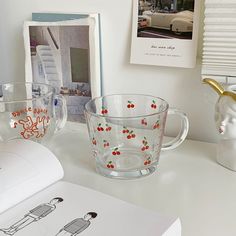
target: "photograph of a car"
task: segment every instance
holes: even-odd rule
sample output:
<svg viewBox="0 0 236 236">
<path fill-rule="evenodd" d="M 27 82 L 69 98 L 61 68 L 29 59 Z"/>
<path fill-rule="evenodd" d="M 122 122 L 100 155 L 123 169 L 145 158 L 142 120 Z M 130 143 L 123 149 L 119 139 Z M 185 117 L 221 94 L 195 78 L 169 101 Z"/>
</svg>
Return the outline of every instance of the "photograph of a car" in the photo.
<svg viewBox="0 0 236 236">
<path fill-rule="evenodd" d="M 139 0 L 139 8 L 138 23 L 137 36 L 140 37 L 163 38 L 173 38 L 188 39 L 192 39 L 193 26 L 194 8 L 194 0 L 152 0 L 148 1 Z M 150 6 L 148 10 L 144 10 L 140 9 L 144 4 L 145 1 L 147 6 Z M 143 3 L 141 5 L 140 1 Z"/>
<path fill-rule="evenodd" d="M 144 10 L 143 15 L 148 23 L 147 25 L 151 27 L 161 28 L 162 29 L 166 29 L 176 33 L 181 33 L 192 32 L 193 26 L 193 12 L 187 10 L 185 11 L 174 13 L 167 13 L 159 11 L 160 12 L 145 11 Z"/>
</svg>

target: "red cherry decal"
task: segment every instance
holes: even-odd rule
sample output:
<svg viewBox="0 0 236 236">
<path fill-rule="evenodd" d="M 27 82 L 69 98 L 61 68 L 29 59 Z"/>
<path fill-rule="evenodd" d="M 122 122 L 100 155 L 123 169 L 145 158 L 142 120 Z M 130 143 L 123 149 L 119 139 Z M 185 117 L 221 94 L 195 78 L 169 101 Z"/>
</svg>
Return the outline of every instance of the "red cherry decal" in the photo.
<svg viewBox="0 0 236 236">
<path fill-rule="evenodd" d="M 151 106 L 151 108 L 156 109 L 157 108 L 155 100 L 153 100 Z"/>
<path fill-rule="evenodd" d="M 103 114 L 107 114 L 108 112 L 108 110 L 104 107 L 102 107 L 101 113 Z"/>
<path fill-rule="evenodd" d="M 147 125 L 146 119 L 145 118 L 141 120 L 141 124 L 146 125 Z"/>
<path fill-rule="evenodd" d="M 160 127 L 159 121 L 158 121 L 154 124 L 153 129 L 156 129 Z"/>
<path fill-rule="evenodd" d="M 144 151 L 147 149 L 149 149 L 149 146 L 147 145 L 148 143 L 146 137 L 144 137 L 144 139 L 142 141 L 143 146 L 142 146 L 141 150 Z"/>
<path fill-rule="evenodd" d="M 107 126 L 105 130 L 108 131 L 110 131 L 112 128 L 110 126 L 106 125 Z"/>
<path fill-rule="evenodd" d="M 133 101 L 128 101 L 127 109 L 128 108 L 134 108 L 136 106 L 131 102 Z"/>
<path fill-rule="evenodd" d="M 122 133 L 129 133 L 129 130 L 125 127 L 123 127 Z"/>
<path fill-rule="evenodd" d="M 92 140 L 92 144 L 95 145 L 98 143 L 96 141 L 94 137 Z"/>
</svg>

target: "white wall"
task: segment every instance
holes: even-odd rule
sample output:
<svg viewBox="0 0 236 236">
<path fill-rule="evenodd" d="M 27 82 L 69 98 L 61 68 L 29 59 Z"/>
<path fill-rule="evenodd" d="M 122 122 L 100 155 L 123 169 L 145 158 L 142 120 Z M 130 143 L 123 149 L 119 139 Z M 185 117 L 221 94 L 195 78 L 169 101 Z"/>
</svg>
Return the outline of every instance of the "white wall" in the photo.
<svg viewBox="0 0 236 236">
<path fill-rule="evenodd" d="M 214 96 L 210 89 L 206 88 L 201 84 L 200 73 L 200 61 L 195 69 L 185 69 L 165 67 L 133 65 L 129 63 L 131 35 L 132 0 L 60 0 L 5 0 L 1 2 L 0 27 L 0 81 L 6 81 L 15 80 L 22 81 L 24 77 L 24 55 L 22 31 L 22 25 L 24 20 L 30 19 L 32 12 L 46 11 L 73 12 L 100 12 L 102 19 L 102 35 L 103 67 L 104 77 L 103 84 L 105 94 L 112 93 L 141 93 L 150 94 L 162 97 L 168 101 L 170 106 L 179 108 L 186 112 L 190 121 L 190 131 L 188 137 L 191 139 L 214 142 L 218 139 L 213 120 L 214 110 Z M 198 55 L 200 58 L 201 53 L 203 18 L 203 12 L 202 10 L 200 22 L 199 43 Z M 168 134 L 174 134 L 177 128 L 177 124 L 169 120 Z M 208 102 L 207 93 L 210 92 L 210 100 Z"/>
</svg>

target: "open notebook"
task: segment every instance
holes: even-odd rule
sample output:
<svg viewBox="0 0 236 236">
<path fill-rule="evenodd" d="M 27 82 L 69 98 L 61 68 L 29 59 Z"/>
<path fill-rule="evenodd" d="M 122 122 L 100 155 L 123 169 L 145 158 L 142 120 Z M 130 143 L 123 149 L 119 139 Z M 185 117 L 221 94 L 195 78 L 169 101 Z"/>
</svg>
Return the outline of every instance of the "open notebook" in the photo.
<svg viewBox="0 0 236 236">
<path fill-rule="evenodd" d="M 15 141 L 0 147 L 0 163 L 1 167 L 0 178 L 1 182 L 0 201 L 1 212 L 0 217 L 0 236 L 12 235 L 21 236 L 49 236 L 66 235 L 103 236 L 110 235 L 114 236 L 127 235 L 138 235 L 156 236 L 160 235 L 171 236 L 177 236 L 181 235 L 181 227 L 180 220 L 175 217 L 164 216 L 156 212 L 141 208 L 96 191 L 77 185 L 62 181 L 63 172 L 60 164 L 52 153 L 40 144 L 24 141 Z M 13 142 L 16 148 L 10 152 L 9 149 Z M 25 150 L 28 150 L 26 155 L 22 155 Z M 15 151 L 17 151 L 17 156 L 13 156 Z M 17 171 L 18 168 L 25 171 Z"/>
</svg>

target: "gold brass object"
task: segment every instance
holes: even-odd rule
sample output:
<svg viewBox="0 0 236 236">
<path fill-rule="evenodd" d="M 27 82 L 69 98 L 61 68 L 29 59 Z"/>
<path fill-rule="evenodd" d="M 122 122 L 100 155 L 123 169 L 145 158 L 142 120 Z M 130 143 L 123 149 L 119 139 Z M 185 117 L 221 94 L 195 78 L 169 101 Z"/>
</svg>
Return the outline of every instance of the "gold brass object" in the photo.
<svg viewBox="0 0 236 236">
<path fill-rule="evenodd" d="M 235 100 L 236 102 L 236 93 L 229 91 L 225 91 L 224 89 L 216 80 L 208 78 L 204 78 L 203 81 L 204 83 L 208 84 L 221 96 L 229 96 Z"/>
</svg>

